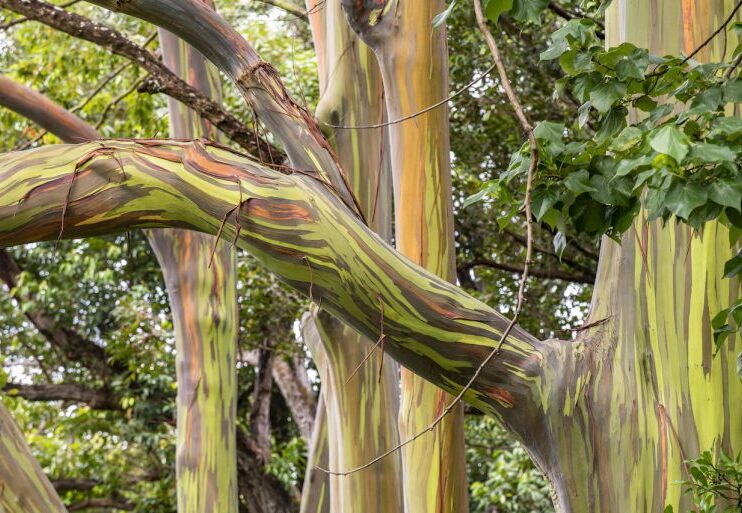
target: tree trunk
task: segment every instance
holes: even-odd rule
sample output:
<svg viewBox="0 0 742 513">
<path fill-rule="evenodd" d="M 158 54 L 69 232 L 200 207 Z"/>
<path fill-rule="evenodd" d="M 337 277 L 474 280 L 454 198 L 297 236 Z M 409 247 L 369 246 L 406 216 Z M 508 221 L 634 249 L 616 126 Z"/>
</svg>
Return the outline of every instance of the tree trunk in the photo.
<svg viewBox="0 0 742 513">
<path fill-rule="evenodd" d="M 459 392 L 497 343 L 507 321 L 486 306 L 396 253 L 361 221 L 348 194 L 337 188 L 338 170 L 334 158 L 322 152 L 324 140 L 285 96 L 274 75 L 253 74 L 251 80 L 264 80 L 259 98 L 251 94 L 242 75 L 252 63 L 231 62 L 239 52 L 221 56 L 192 26 L 182 32 L 211 52 L 254 103 L 274 93 L 262 109 L 278 108 L 297 125 L 282 132 L 278 114 L 272 127 L 289 142 L 291 133 L 301 132 L 291 151 L 296 162 L 317 157 L 315 165 L 295 171 L 272 169 L 207 142 L 117 141 L 43 148 L 0 158 L 0 246 L 40 240 L 108 233 L 132 227 L 178 226 L 219 234 L 253 253 L 286 282 L 318 301 L 325 308 L 375 341 L 384 332 L 385 348 L 398 362 L 450 392 Z M 538 341 L 517 328 L 464 397 L 473 405 L 497 417 L 522 440 L 555 489 L 558 509 L 565 512 L 661 511 L 665 504 L 688 505 L 675 481 L 686 478 L 683 460 L 711 446 L 735 454 L 742 449 L 742 419 L 732 417 L 732 407 L 742 400 L 742 384 L 733 372 L 738 340 L 731 339 L 714 359 L 710 319 L 739 294 L 739 283 L 721 279 L 723 262 L 731 256 L 726 230 L 712 223 L 698 237 L 684 226 L 661 226 L 640 218 L 620 245 L 604 242 L 590 321 L 606 320 L 581 333 L 576 342 Z M 642 4 L 618 2 L 615 7 L 633 28 L 655 21 L 645 32 L 655 39 L 684 27 L 683 43 L 696 43 L 719 23 L 720 0 L 707 4 L 684 2 L 682 11 L 648 0 Z M 144 9 L 152 0 L 122 3 L 126 10 Z M 370 9 L 374 25 L 391 11 Z M 352 2 L 360 10 L 376 2 Z M 710 21 L 699 31 L 693 19 Z M 616 22 L 611 18 L 608 23 L 610 35 Z"/>
<path fill-rule="evenodd" d="M 22 433 L 3 404 L 0 402 L 0 511 L 7 513 L 67 513 L 65 507 L 51 483 L 33 456 Z"/>
<path fill-rule="evenodd" d="M 314 358 L 322 379 L 322 393 L 326 408 L 329 449 L 329 469 L 344 470 L 362 465 L 399 442 L 396 418 L 398 409 L 399 367 L 391 358 L 384 359 L 382 347 L 326 313 L 321 312 L 315 317 L 322 355 Z M 384 118 L 383 90 L 380 73 L 372 52 L 349 28 L 337 1 L 323 2 L 321 6 L 312 0 L 307 3 L 319 65 L 321 97 L 316 115 L 319 122 L 334 123 L 344 119 L 363 124 L 377 124 Z M 328 129 L 327 133 L 363 215 L 373 230 L 386 240 L 391 239 L 391 186 L 384 151 L 384 133 L 380 128 L 359 133 Z M 368 469 L 346 476 L 330 475 L 330 504 L 332 513 L 402 511 L 402 489 L 398 480 L 401 473 L 399 457 L 396 453 Z"/>
<path fill-rule="evenodd" d="M 739 282 L 722 278 L 724 262 L 732 256 L 728 231 L 717 223 L 707 223 L 700 235 L 672 221 L 664 228 L 659 221 L 648 222 L 642 213 L 619 245 L 604 239 L 589 322 L 609 319 L 593 334 L 586 334 L 564 347 L 565 368 L 555 377 L 546 410 L 551 419 L 558 460 L 545 468 L 559 490 L 558 510 L 573 512 L 662 511 L 668 503 L 678 511 L 687 511 L 691 502 L 677 482 L 690 479 L 684 461 L 708 449 L 736 455 L 742 450 L 742 418 L 734 413 L 742 401 L 742 383 L 735 373 L 735 358 L 740 349 L 738 337 L 730 337 L 715 358 L 710 320 L 739 296 Z M 614 0 L 607 17 L 607 45 L 614 46 L 626 40 L 657 54 L 689 52 L 700 45 L 722 22 L 736 2 L 720 0 L 646 0 L 642 2 Z M 727 32 L 723 31 L 697 59 L 721 58 Z M 729 49 L 734 48 L 736 36 L 730 31 Z"/>
<path fill-rule="evenodd" d="M 217 253 L 210 269 L 208 259 L 204 260 L 212 251 L 214 238 L 187 230 L 152 230 L 149 237 L 151 244 L 161 252 L 160 256 L 168 260 L 162 262 L 170 295 L 174 302 L 172 306 L 176 325 L 187 325 L 186 320 L 190 319 L 189 332 L 185 335 L 194 344 L 182 345 L 182 333 L 176 333 L 176 345 L 179 349 L 178 358 L 187 360 L 192 356 L 191 345 L 197 349 L 204 344 L 197 339 L 202 334 L 222 330 L 231 325 L 236 330 L 236 312 L 221 323 L 208 324 L 221 317 L 204 315 L 215 305 L 228 299 L 216 297 L 211 281 L 218 282 L 223 274 L 225 249 L 232 253 L 231 249 L 222 247 Z M 0 75 L 0 104 L 29 118 L 65 141 L 75 141 L 100 138 L 98 134 L 83 121 L 40 94 L 24 87 Z M 240 468 L 249 470 L 250 479 L 241 478 L 239 487 L 243 502 L 251 508 L 268 511 L 294 511 L 291 499 L 276 480 L 264 473 L 261 463 L 250 460 L 257 457 L 247 445 L 243 444 L 237 450 Z M 199 455 L 192 442 L 199 441 L 201 437 L 192 436 L 179 442 L 179 457 L 175 466 L 189 465 L 185 472 L 190 479 L 179 480 L 179 500 L 187 500 L 183 497 L 190 493 L 201 494 L 207 488 L 194 488 L 188 484 L 199 479 L 195 474 L 200 473 L 202 482 L 216 479 L 219 475 L 226 476 L 230 471 L 230 463 L 235 457 L 228 459 L 215 470 L 201 472 L 212 456 L 205 451 Z M 180 128 L 200 123 L 190 110 L 176 103 L 177 112 L 171 118 Z M 187 48 L 184 43 L 171 35 L 163 46 L 171 61 L 178 56 L 172 47 Z M 194 416 L 188 400 L 179 411 L 182 426 L 193 420 Z M 203 60 L 195 66 L 195 79 L 207 77 L 207 64 Z M 199 301 L 187 293 L 205 290 L 210 294 L 211 303 Z M 204 394 L 196 376 L 179 388 L 183 391 L 196 384 L 196 392 Z M 221 409 L 221 398 L 212 394 L 210 404 Z M 188 264 L 186 257 L 200 254 L 203 261 Z M 228 490 L 222 487 L 214 500 L 225 496 Z M 263 493 L 253 489 L 269 489 L 272 493 Z M 197 325 L 201 329 L 197 334 L 192 328 Z M 198 281 L 206 282 L 204 286 L 197 286 Z M 180 436 L 185 437 L 188 431 L 184 429 Z M 213 350 L 210 346 L 205 349 L 206 354 Z M 196 497 L 193 502 L 198 504 L 201 499 Z M 217 265 L 222 271 L 216 274 Z M 206 271 L 210 277 L 203 278 Z M 183 367 L 179 359 L 179 370 Z M 234 276 L 229 283 L 234 283 Z M 203 429 L 208 433 L 208 426 Z"/>
<path fill-rule="evenodd" d="M 411 1 L 392 0 L 372 3 L 343 1 L 351 25 L 374 50 L 382 71 L 388 115 L 391 121 L 389 128 L 395 204 L 395 238 L 399 251 L 416 263 L 450 281 L 455 280 L 452 196 L 449 159 L 448 108 L 444 105 L 424 113 L 422 111 L 448 95 L 448 62 L 445 27 L 434 28 L 432 19 L 447 6 L 442 0 Z M 402 455 L 406 512 L 411 513 L 428 513 L 461 512 L 469 510 L 463 429 L 463 410 L 460 405 L 455 407 L 433 431 L 403 448 Z M 413 373 L 403 369 L 401 378 L 400 439 L 405 440 L 426 429 L 453 399 L 445 392 Z M 414 118 L 399 122 L 395 121 L 408 117 Z M 361 124 L 344 121 L 348 125 Z"/>
<path fill-rule="evenodd" d="M 176 341 L 177 411 L 176 468 L 178 511 L 182 513 L 237 513 L 236 426 L 236 353 L 238 318 L 236 295 L 236 261 L 234 252 L 228 244 L 221 242 L 210 257 L 216 241 L 213 236 L 182 230 L 152 230 L 148 238 L 163 271 L 172 310 Z M 216 101 L 220 101 L 221 94 L 218 74 L 195 50 L 177 37 L 161 29 L 159 33 L 164 63 L 170 70 Z M 170 136 L 178 138 L 217 137 L 216 130 L 183 104 L 168 97 Z"/>
</svg>

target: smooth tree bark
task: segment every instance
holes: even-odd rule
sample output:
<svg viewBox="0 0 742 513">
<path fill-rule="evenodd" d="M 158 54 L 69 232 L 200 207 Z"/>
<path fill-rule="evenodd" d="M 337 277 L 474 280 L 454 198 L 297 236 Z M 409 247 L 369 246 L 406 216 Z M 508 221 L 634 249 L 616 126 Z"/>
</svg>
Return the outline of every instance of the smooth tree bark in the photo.
<svg viewBox="0 0 742 513">
<path fill-rule="evenodd" d="M 237 513 L 238 507 L 237 461 L 236 454 L 236 406 L 237 402 L 236 357 L 239 320 L 236 292 L 236 254 L 231 246 L 208 235 L 186 230 L 151 230 L 148 238 L 163 271 L 171 306 L 175 331 L 177 392 L 176 481 L 178 511 L 182 513 Z M 163 64 L 177 76 L 218 104 L 221 104 L 221 87 L 218 73 L 196 50 L 173 34 L 161 29 L 159 33 Z M 216 128 L 182 103 L 168 98 L 168 117 L 171 137 L 190 139 L 201 137 L 219 139 Z M 211 1 L 205 0 L 203 4 L 212 9 Z"/>
<path fill-rule="evenodd" d="M 33 456 L 23 434 L 4 405 L 0 402 L 0 511 L 11 513 L 66 513 L 66 509 L 53 486 Z"/>
<path fill-rule="evenodd" d="M 359 2 L 342 1 L 351 25 L 374 50 L 382 72 L 389 123 L 390 153 L 394 185 L 395 239 L 398 250 L 413 261 L 449 281 L 456 279 L 447 105 L 421 112 L 448 96 L 448 61 L 445 26 L 433 27 L 433 18 L 447 7 L 443 0 L 405 1 L 391 0 L 384 2 L 369 2 L 371 9 L 358 9 Z M 426 513 L 463 512 L 468 510 L 468 494 L 463 425 L 463 408 L 458 404 L 432 431 L 402 449 L 405 508 L 408 513 Z M 401 402 L 399 418 L 400 438 L 405 441 L 425 430 L 454 399 L 442 390 L 409 371 L 403 369 L 401 381 Z M 346 118 L 341 121 L 350 127 L 361 124 Z"/>
<path fill-rule="evenodd" d="M 385 350 L 401 364 L 451 393 L 461 392 L 475 373 L 479 376 L 464 396 L 469 403 L 496 417 L 523 442 L 554 488 L 559 512 L 661 511 L 666 504 L 687 506 L 675 481 L 685 478 L 684 459 L 712 446 L 735 455 L 742 449 L 742 420 L 731 413 L 742 397 L 742 384 L 733 369 L 739 342 L 732 337 L 714 359 L 710 319 L 739 295 L 739 283 L 721 278 L 723 264 L 732 254 L 725 228 L 711 222 L 698 236 L 682 225 L 649 223 L 641 216 L 620 246 L 608 240 L 603 244 L 591 317 L 596 323 L 572 341 L 539 341 L 516 327 L 495 357 L 482 364 L 498 343 L 507 321 L 487 306 L 393 250 L 363 222 L 325 138 L 286 95 L 275 73 L 251 73 L 246 44 L 217 18 L 184 0 L 173 9 L 169 1 L 133 0 L 118 7 L 173 28 L 200 48 L 238 83 L 247 99 L 272 118 L 269 126 L 286 144 L 296 169 L 270 167 L 207 141 L 100 141 L 79 145 L 58 145 L 0 157 L 0 246 L 65 237 L 82 237 L 140 227 L 166 226 L 193 229 L 237 241 L 289 284 L 374 341 L 384 334 Z M 664 23 L 672 6 L 646 0 L 640 3 L 616 3 L 625 35 L 629 20 L 655 20 L 647 34 L 673 33 Z M 707 5 L 684 2 L 680 26 L 695 39 L 696 25 L 706 18 L 711 23 L 731 7 L 717 0 Z M 368 9 L 374 24 L 381 26 L 391 11 L 372 2 L 353 2 L 354 10 Z M 309 170 L 295 165 L 317 159 Z M 709 35 L 712 25 L 696 32 Z"/>
<path fill-rule="evenodd" d="M 243 436 L 235 458 L 233 452 L 221 455 L 225 462 L 214 461 L 211 450 L 199 450 L 203 441 L 219 444 L 224 430 L 234 429 L 234 418 L 217 421 L 228 403 L 224 402 L 227 390 L 205 396 L 209 386 L 221 386 L 234 370 L 225 369 L 227 359 L 217 357 L 224 344 L 234 367 L 236 340 L 236 311 L 223 319 L 214 308 L 227 302 L 224 292 L 234 285 L 234 271 L 224 272 L 225 255 L 233 252 L 220 244 L 212 262 L 211 255 L 215 239 L 189 230 L 151 230 L 147 236 L 160 257 L 173 307 L 178 355 L 179 402 L 179 435 L 176 474 L 186 474 L 178 482 L 179 501 L 203 508 L 212 508 L 230 494 L 236 495 L 233 488 L 223 486 L 223 477 L 235 474 L 235 459 L 243 475 L 238 484 L 242 501 L 249 510 L 294 511 L 293 501 L 274 478 L 266 475 L 248 437 Z M 67 142 L 100 137 L 89 125 L 47 98 L 5 77 L 0 76 L 0 104 L 28 118 Z M 27 315 L 37 328 L 72 359 L 80 359 L 94 372 L 109 380 L 118 369 L 105 364 L 106 358 L 101 347 L 80 338 L 76 333 L 53 327 L 52 322 L 40 312 L 29 311 Z M 6 392 L 32 400 L 68 400 L 84 402 L 97 409 L 120 409 L 117 398 L 108 390 L 85 389 L 78 385 L 20 386 L 11 384 L 5 387 Z M 15 263 L 4 251 L 0 256 L 0 275 L 11 289 L 19 270 L 14 270 Z M 170 60 L 177 60 L 181 49 L 187 56 L 195 52 L 172 35 L 166 35 L 165 50 L 171 45 Z M 179 110 L 173 116 L 174 123 L 181 127 L 201 123 L 191 110 L 175 105 Z M 188 75 L 204 82 L 208 79 L 207 64 L 196 56 L 196 64 Z M 207 366 L 199 371 L 201 362 L 190 360 L 200 352 L 207 354 Z M 201 266 L 192 269 L 186 259 L 201 254 Z M 231 345 L 223 342 L 224 332 L 235 331 Z M 211 337 L 221 344 L 204 346 L 203 336 Z M 202 422 L 199 407 L 208 412 L 207 422 Z M 284 379 L 279 379 L 285 389 L 291 386 Z M 225 445 L 234 438 L 227 436 L 224 440 Z M 184 366 L 190 375 L 182 375 Z M 206 388 L 200 388 L 205 376 Z M 200 431 L 194 434 L 194 423 Z M 193 295 L 206 291 L 206 296 Z M 216 77 L 211 73 L 211 85 Z M 181 359 L 191 363 L 184 365 Z"/>
<path fill-rule="evenodd" d="M 236 426 L 236 354 L 238 320 L 236 294 L 236 273 L 234 252 L 228 244 L 220 243 L 215 249 L 216 238 L 188 230 L 152 230 L 147 237 L 162 267 L 171 304 L 176 335 L 177 412 L 176 473 L 179 511 L 216 511 L 228 513 L 237 511 Z M 0 103 L 35 121 L 68 142 L 100 138 L 94 129 L 41 95 L 15 84 L 5 77 L 0 77 Z M 218 76 L 201 56 L 175 36 L 164 32 L 161 37 L 165 65 L 190 81 L 192 86 L 221 101 Z M 171 135 L 182 138 L 217 135 L 214 128 L 186 106 L 170 99 L 169 107 Z"/>
<path fill-rule="evenodd" d="M 363 464 L 399 442 L 396 420 L 399 403 L 399 367 L 389 356 L 384 362 L 383 341 L 370 340 L 328 314 L 321 312 L 306 320 L 316 323 L 319 347 L 312 347 L 312 353 L 321 377 L 328 433 L 328 469 L 352 468 Z M 317 3 L 312 0 L 307 3 L 317 56 L 321 95 L 316 115 L 319 122 L 349 118 L 364 124 L 380 123 L 384 117 L 383 90 L 380 71 L 371 50 L 350 31 L 338 2 Z M 383 130 L 379 129 L 358 133 L 328 129 L 327 133 L 363 215 L 372 229 L 387 241 L 391 239 L 391 182 L 386 163 Z M 356 511 L 381 512 L 403 510 L 400 461 L 397 454 L 372 467 L 348 476 L 330 475 L 330 512 Z"/>
</svg>

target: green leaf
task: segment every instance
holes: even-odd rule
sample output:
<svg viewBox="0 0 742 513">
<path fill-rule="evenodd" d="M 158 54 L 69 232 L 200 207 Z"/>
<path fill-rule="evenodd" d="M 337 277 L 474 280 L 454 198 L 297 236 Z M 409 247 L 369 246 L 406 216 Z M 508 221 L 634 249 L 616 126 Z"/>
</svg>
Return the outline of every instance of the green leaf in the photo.
<svg viewBox="0 0 742 513">
<path fill-rule="evenodd" d="M 495 23 L 497 23 L 501 14 L 504 12 L 507 12 L 511 10 L 513 6 L 513 0 L 488 0 L 484 7 L 485 13 L 488 19 Z"/>
<path fill-rule="evenodd" d="M 728 80 L 723 86 L 724 100 L 728 103 L 738 103 L 742 102 L 742 80 L 736 78 Z"/>
<path fill-rule="evenodd" d="M 548 6 L 550 0 L 514 0 L 511 13 L 514 18 L 519 21 L 540 24 L 541 19 L 541 15 Z"/>
<path fill-rule="evenodd" d="M 637 143 L 641 141 L 643 133 L 640 129 L 634 126 L 628 126 L 621 131 L 618 136 L 614 139 L 609 148 L 616 151 L 625 151 L 636 145 Z"/>
<path fill-rule="evenodd" d="M 737 374 L 742 380 L 742 352 L 740 352 L 737 357 Z"/>
<path fill-rule="evenodd" d="M 559 58 L 563 54 L 570 50 L 569 42 L 565 39 L 555 39 L 548 48 L 539 55 L 540 60 L 553 60 Z"/>
<path fill-rule="evenodd" d="M 737 210 L 738 212 L 742 212 L 742 184 L 737 181 L 723 179 L 712 182 L 709 187 L 709 197 L 716 203 Z"/>
<path fill-rule="evenodd" d="M 665 198 L 667 208 L 681 218 L 687 220 L 691 212 L 696 208 L 706 203 L 708 196 L 707 190 L 700 184 L 696 182 L 689 182 L 684 185 L 682 182 L 675 182 L 671 187 Z"/>
<path fill-rule="evenodd" d="M 709 143 L 696 143 L 691 147 L 690 156 L 704 162 L 715 163 L 722 161 L 734 162 L 736 158 L 736 154 L 728 147 Z"/>
<path fill-rule="evenodd" d="M 742 249 L 738 254 L 731 259 L 726 262 L 724 268 L 724 278 L 730 278 L 740 275 L 742 272 Z"/>
<path fill-rule="evenodd" d="M 678 164 L 681 163 L 689 152 L 689 141 L 686 135 L 680 131 L 676 125 L 672 124 L 668 124 L 654 131 L 649 140 L 651 147 L 656 151 L 660 153 L 672 156 Z"/>
<path fill-rule="evenodd" d="M 558 200 L 558 192 L 555 188 L 542 186 L 535 189 L 532 194 L 531 203 L 532 211 L 535 218 L 540 221 L 544 216 Z"/>
<path fill-rule="evenodd" d="M 576 172 L 570 173 L 563 181 L 564 187 L 578 195 L 587 192 L 598 192 L 592 185 L 590 181 L 590 176 L 588 170 L 583 169 Z"/>
<path fill-rule="evenodd" d="M 537 124 L 533 132 L 536 139 L 552 144 L 561 145 L 564 133 L 565 124 L 546 121 L 542 121 Z"/>
<path fill-rule="evenodd" d="M 712 87 L 697 94 L 691 103 L 691 110 L 694 114 L 698 114 L 706 112 L 718 111 L 722 103 L 722 90 L 718 87 Z"/>
<path fill-rule="evenodd" d="M 595 135 L 595 140 L 600 144 L 602 144 L 609 139 L 621 131 L 626 125 L 626 117 L 628 113 L 627 109 L 622 106 L 618 107 L 614 107 L 603 119 L 597 133 Z"/>
<path fill-rule="evenodd" d="M 652 161 L 652 158 L 648 156 L 643 156 L 630 159 L 625 159 L 621 160 L 615 170 L 615 176 L 619 177 L 627 175 L 639 167 L 650 165 Z"/>
<path fill-rule="evenodd" d="M 609 111 L 615 102 L 622 98 L 626 93 L 627 87 L 625 83 L 612 80 L 611 81 L 605 82 L 599 85 L 589 93 L 589 97 L 592 104 L 599 112 L 604 113 Z"/>
<path fill-rule="evenodd" d="M 619 61 L 616 65 L 616 75 L 619 80 L 624 81 L 631 79 L 644 80 L 644 72 L 646 68 L 641 68 L 638 64 L 636 60 L 628 58 Z"/>
<path fill-rule="evenodd" d="M 654 110 L 657 106 L 657 102 L 647 95 L 645 95 L 640 97 L 633 102 L 633 106 L 640 110 L 644 112 L 650 112 Z"/>
<path fill-rule="evenodd" d="M 590 110 L 592 105 L 589 101 L 582 104 L 578 109 L 578 128 L 582 128 L 586 125 L 589 118 Z"/>
<path fill-rule="evenodd" d="M 456 0 L 453 0 L 445 10 L 439 13 L 433 18 L 432 23 L 433 29 L 443 25 L 452 12 L 456 4 Z"/>
</svg>

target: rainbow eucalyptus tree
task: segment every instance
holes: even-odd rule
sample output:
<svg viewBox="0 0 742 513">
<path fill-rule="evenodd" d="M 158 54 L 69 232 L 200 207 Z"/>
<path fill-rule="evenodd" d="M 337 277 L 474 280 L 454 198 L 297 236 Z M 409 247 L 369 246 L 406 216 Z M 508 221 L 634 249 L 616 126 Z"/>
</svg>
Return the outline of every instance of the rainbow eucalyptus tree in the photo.
<svg viewBox="0 0 742 513">
<path fill-rule="evenodd" d="M 248 461 L 251 457 L 236 457 L 236 394 L 235 371 L 238 321 L 234 271 L 235 263 L 233 248 L 206 235 L 186 230 L 150 230 L 147 237 L 161 264 L 172 306 L 176 337 L 178 395 L 177 448 L 176 468 L 179 510 L 237 512 L 237 463 L 239 459 L 242 480 L 254 480 L 263 484 L 250 483 L 241 487 L 241 500 L 250 509 L 281 511 L 292 511 L 292 503 L 277 483 L 261 478 L 262 466 Z M 76 142 L 99 139 L 100 135 L 82 120 L 39 94 L 0 75 L 0 104 L 28 118 L 66 142 Z M 162 31 L 160 35 L 165 65 L 199 91 L 220 101 L 220 85 L 214 69 L 194 49 L 172 34 Z M 171 96 L 169 105 L 171 130 L 174 137 L 191 138 L 198 136 L 218 138 L 213 124 Z M 265 459 L 270 449 L 248 440 L 250 448 L 243 447 L 241 452 L 260 452 Z M 20 444 L 16 457 L 19 463 L 23 461 Z M 258 419 L 253 425 L 265 425 L 266 419 Z M 59 503 L 52 490 L 50 502 Z M 50 487 L 39 487 L 39 492 L 47 493 Z M 19 444 L 10 436 L 7 443 Z M 6 506 L 16 505 L 12 497 Z M 283 386 L 291 380 L 280 380 Z M 13 488 L 7 488 L 8 493 L 15 493 Z"/>
<path fill-rule="evenodd" d="M 236 295 L 236 262 L 234 250 L 225 242 L 204 234 L 181 230 L 151 230 L 148 238 L 162 268 L 169 295 L 175 328 L 176 372 L 178 386 L 177 404 L 176 476 L 178 512 L 218 511 L 229 513 L 237 513 L 236 406 L 237 402 L 236 365 L 238 314 Z M 218 74 L 197 51 L 172 34 L 161 29 L 159 34 L 164 64 L 179 76 L 217 102 L 222 99 Z M 168 103 L 170 135 L 177 138 L 209 137 L 218 140 L 217 129 L 184 105 L 171 98 Z M 214 8 L 208 0 L 204 4 Z"/>
<path fill-rule="evenodd" d="M 732 256 L 728 229 L 712 221 L 697 235 L 687 225 L 649 221 L 641 211 L 619 242 L 604 240 L 590 319 L 575 340 L 539 340 L 517 327 L 500 343 L 509 321 L 448 281 L 450 212 L 446 197 L 429 190 L 420 205 L 432 205 L 427 212 L 397 214 L 397 251 L 376 232 L 363 195 L 353 185 L 358 176 L 345 167 L 367 163 L 345 158 L 339 138 L 334 149 L 313 117 L 289 96 L 274 69 L 215 13 L 190 0 L 94 0 L 99 5 L 139 17 L 163 27 L 189 42 L 231 78 L 257 115 L 284 145 L 291 165 L 271 165 L 207 140 L 115 140 L 45 147 L 0 157 L 0 247 L 63 237 L 85 237 L 137 228 L 176 227 L 216 235 L 252 253 L 281 279 L 314 300 L 318 308 L 365 336 L 366 342 L 331 336 L 320 342 L 324 350 L 362 354 L 371 341 L 383 341 L 383 351 L 406 369 L 452 395 L 462 393 L 467 402 L 498 419 L 524 444 L 553 487 L 557 509 L 565 512 L 662 511 L 666 505 L 688 506 L 675 482 L 686 478 L 685 458 L 711 446 L 731 454 L 742 450 L 742 418 L 731 410 L 742 401 L 742 386 L 733 369 L 739 342 L 732 336 L 713 359 L 711 317 L 738 296 L 738 282 L 722 279 L 722 264 Z M 371 0 L 342 2 L 351 25 L 378 58 L 391 121 L 423 107 L 413 101 L 418 87 L 429 100 L 443 92 L 445 57 L 431 20 L 436 9 L 419 10 L 419 2 Z M 679 8 L 661 0 L 615 1 L 608 18 L 607 37 L 616 42 L 632 39 L 662 52 L 695 47 L 713 33 L 732 2 L 688 0 Z M 446 189 L 446 133 L 434 114 L 390 125 L 391 164 L 399 209 L 417 195 L 409 190 L 431 181 Z M 334 478 L 354 479 L 353 463 L 330 451 L 329 466 Z M 401 455 L 403 473 L 416 463 L 415 445 Z M 426 401 L 410 377 L 404 395 Z M 414 415 L 418 404 L 402 401 L 400 417 Z M 364 115 L 357 120 L 336 116 L 331 124 L 362 124 Z M 428 421 L 435 410 L 421 405 L 420 412 Z M 448 489 L 436 475 L 435 491 Z M 709 48 L 720 49 L 725 33 Z M 382 463 L 394 467 L 394 452 Z M 405 490 L 418 488 L 405 477 Z M 415 422 L 404 422 L 404 435 Z M 383 388 L 372 389 L 380 399 Z"/>
</svg>

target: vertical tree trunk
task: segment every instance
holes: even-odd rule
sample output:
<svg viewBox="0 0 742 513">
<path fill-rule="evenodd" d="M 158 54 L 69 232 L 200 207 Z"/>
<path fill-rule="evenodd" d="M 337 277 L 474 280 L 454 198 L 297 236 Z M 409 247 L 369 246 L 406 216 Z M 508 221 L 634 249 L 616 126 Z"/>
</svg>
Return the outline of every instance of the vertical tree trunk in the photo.
<svg viewBox="0 0 742 513">
<path fill-rule="evenodd" d="M 661 511 L 670 504 L 676 512 L 690 510 L 690 500 L 677 482 L 690 479 L 685 461 L 708 449 L 736 455 L 742 450 L 742 417 L 734 413 L 742 402 L 742 382 L 734 373 L 740 338 L 731 336 L 715 358 L 710 320 L 739 296 L 739 282 L 722 278 L 724 262 L 732 256 L 728 231 L 717 223 L 708 223 L 699 236 L 684 224 L 648 222 L 642 213 L 619 245 L 604 239 L 589 322 L 608 318 L 606 323 L 581 336 L 575 343 L 565 345 L 559 379 L 546 394 L 557 456 L 545 469 L 559 491 L 559 512 L 592 512 Z M 730 0 L 614 0 L 607 17 L 607 45 L 614 46 L 625 41 L 649 48 L 653 54 L 691 52 L 718 28 L 736 3 Z M 724 31 L 697 57 L 701 60 L 720 58 L 726 46 L 728 58 L 737 38 Z"/>
<path fill-rule="evenodd" d="M 176 333 L 177 419 L 176 467 L 178 511 L 182 513 L 237 513 L 236 424 L 236 354 L 238 315 L 236 296 L 236 263 L 234 250 L 226 243 L 220 241 L 211 257 L 215 242 L 214 237 L 189 230 L 151 230 L 149 239 L 163 270 L 170 299 Z M 176 36 L 160 28 L 160 38 L 165 65 L 190 84 L 219 101 L 221 97 L 219 78 L 214 68 L 195 50 Z M 170 98 L 168 102 L 170 136 L 179 138 L 218 137 L 215 129 L 186 106 Z"/>
<path fill-rule="evenodd" d="M 23 435 L 5 407 L 0 402 L 0 510 L 4 513 L 66 513 L 66 509 L 52 485 L 31 453 Z"/>
<path fill-rule="evenodd" d="M 392 0 L 387 2 L 347 2 L 346 8 L 351 24 L 374 49 L 382 72 L 388 116 L 392 121 L 411 116 L 415 118 L 389 125 L 390 150 L 394 187 L 395 219 L 395 238 L 398 250 L 416 263 L 450 281 L 455 280 L 452 196 L 449 158 L 448 109 L 444 106 L 415 115 L 448 95 L 448 63 L 445 26 L 434 29 L 432 19 L 447 6 L 442 0 L 411 1 L 407 0 Z M 462 512 L 468 510 L 468 498 L 463 429 L 463 409 L 458 405 L 435 430 L 403 448 L 402 455 L 406 512 L 411 513 L 427 513 Z M 402 369 L 399 426 L 401 439 L 405 440 L 423 430 L 439 415 L 452 399 L 447 393 L 406 369 Z M 360 124 L 344 120 L 349 125 Z"/>
<path fill-rule="evenodd" d="M 323 311 L 317 317 L 317 327 L 322 345 L 322 357 L 315 359 L 322 377 L 322 394 L 325 401 L 329 447 L 329 468 L 336 470 L 344 470 L 362 465 L 399 442 L 396 418 L 398 408 L 399 368 L 391 358 L 383 359 L 382 348 Z M 316 115 L 319 120 L 332 124 L 342 123 L 378 124 L 384 117 L 383 89 L 379 69 L 372 52 L 348 27 L 338 1 L 324 2 L 320 9 L 315 0 L 310 0 L 308 4 L 319 65 L 321 96 Z M 381 128 L 362 132 L 330 131 L 329 137 L 359 205 L 371 228 L 388 241 L 391 236 L 391 187 L 384 155 L 384 137 Z M 331 512 L 383 512 L 402 511 L 402 490 L 398 479 L 401 474 L 399 456 L 395 454 L 367 469 L 347 476 L 330 476 Z"/>
</svg>

